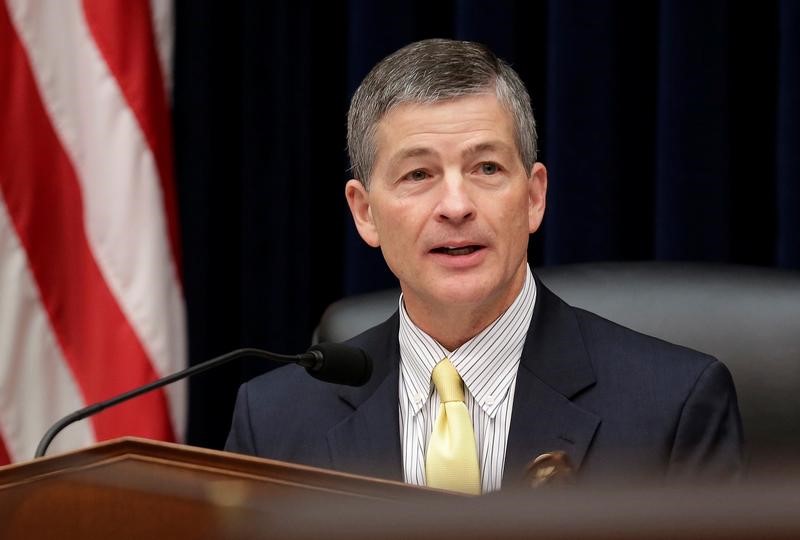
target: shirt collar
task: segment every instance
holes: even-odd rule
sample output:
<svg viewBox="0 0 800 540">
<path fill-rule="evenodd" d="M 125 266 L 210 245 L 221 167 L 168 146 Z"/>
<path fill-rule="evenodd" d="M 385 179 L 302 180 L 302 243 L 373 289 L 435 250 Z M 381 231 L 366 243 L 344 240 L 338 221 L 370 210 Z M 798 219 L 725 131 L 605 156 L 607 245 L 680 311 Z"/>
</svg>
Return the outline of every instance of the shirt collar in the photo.
<svg viewBox="0 0 800 540">
<path fill-rule="evenodd" d="M 401 356 L 401 370 L 408 395 L 411 399 L 413 414 L 418 413 L 430 395 L 432 389 L 431 374 L 436 364 L 447 355 L 461 376 L 474 401 L 479 404 L 486 414 L 492 418 L 508 393 L 515 378 L 533 311 L 536 297 L 536 285 L 529 267 L 527 267 L 526 279 L 522 289 L 508 309 L 478 334 L 453 351 L 449 351 L 413 323 L 405 310 L 402 294 L 399 301 L 399 341 Z"/>
</svg>

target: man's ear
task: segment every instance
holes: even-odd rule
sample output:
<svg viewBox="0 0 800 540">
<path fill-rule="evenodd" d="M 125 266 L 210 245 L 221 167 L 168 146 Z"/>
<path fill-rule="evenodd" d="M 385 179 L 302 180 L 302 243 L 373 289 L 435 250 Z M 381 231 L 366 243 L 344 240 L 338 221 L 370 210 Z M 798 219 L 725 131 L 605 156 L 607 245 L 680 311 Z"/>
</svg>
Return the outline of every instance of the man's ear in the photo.
<svg viewBox="0 0 800 540">
<path fill-rule="evenodd" d="M 545 166 L 541 162 L 536 162 L 532 167 L 528 185 L 529 193 L 529 232 L 534 233 L 540 226 L 542 222 L 546 205 L 547 179 L 547 171 Z"/>
<path fill-rule="evenodd" d="M 355 225 L 361 237 L 366 243 L 372 247 L 380 247 L 379 237 L 372 213 L 369 201 L 369 193 L 361 182 L 356 179 L 352 179 L 347 182 L 345 189 L 345 194 Z"/>
</svg>

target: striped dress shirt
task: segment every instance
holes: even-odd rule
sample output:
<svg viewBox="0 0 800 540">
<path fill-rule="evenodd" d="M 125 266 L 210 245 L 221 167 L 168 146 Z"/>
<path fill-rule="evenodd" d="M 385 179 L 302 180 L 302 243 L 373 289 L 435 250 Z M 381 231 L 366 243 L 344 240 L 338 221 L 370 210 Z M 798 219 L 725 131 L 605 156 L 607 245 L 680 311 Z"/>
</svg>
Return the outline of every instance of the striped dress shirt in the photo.
<svg viewBox="0 0 800 540">
<path fill-rule="evenodd" d="M 524 343 L 533 312 L 536 296 L 536 287 L 529 267 L 524 286 L 510 307 L 497 319 L 477 335 L 453 351 L 448 351 L 413 323 L 407 313 L 401 295 L 399 309 L 400 318 L 399 343 L 401 356 L 399 382 L 399 412 L 404 478 L 408 484 L 425 485 L 425 453 L 439 409 L 439 397 L 431 381 L 431 376 L 434 366 L 445 357 L 449 358 L 465 383 L 465 399 L 475 432 L 481 476 L 482 492 L 496 491 L 501 488 L 517 373 Z"/>
</svg>

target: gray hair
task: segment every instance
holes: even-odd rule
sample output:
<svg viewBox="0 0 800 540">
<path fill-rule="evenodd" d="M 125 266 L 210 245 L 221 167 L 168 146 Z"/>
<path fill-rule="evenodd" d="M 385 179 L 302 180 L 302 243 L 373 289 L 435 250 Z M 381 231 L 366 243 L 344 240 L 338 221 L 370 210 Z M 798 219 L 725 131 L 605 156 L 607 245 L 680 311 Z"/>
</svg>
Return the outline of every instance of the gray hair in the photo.
<svg viewBox="0 0 800 540">
<path fill-rule="evenodd" d="M 510 113 L 514 123 L 515 140 L 520 157 L 526 169 L 530 170 L 537 159 L 537 134 L 529 95 L 519 75 L 504 61 L 496 56 L 485 46 L 477 43 L 442 39 L 429 39 L 410 44 L 383 59 L 370 71 L 354 94 L 349 108 L 347 143 L 353 175 L 368 188 L 377 151 L 375 140 L 378 122 L 394 107 L 403 103 L 434 103 L 471 95 L 494 93 L 502 106 Z"/>
</svg>

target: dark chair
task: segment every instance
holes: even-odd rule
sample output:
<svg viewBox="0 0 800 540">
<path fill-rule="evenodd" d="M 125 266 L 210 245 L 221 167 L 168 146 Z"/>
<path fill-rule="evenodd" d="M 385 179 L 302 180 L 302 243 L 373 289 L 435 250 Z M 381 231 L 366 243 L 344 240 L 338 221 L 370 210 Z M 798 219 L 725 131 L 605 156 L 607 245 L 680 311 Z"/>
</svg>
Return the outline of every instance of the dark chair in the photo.
<svg viewBox="0 0 800 540">
<path fill-rule="evenodd" d="M 753 470 L 768 470 L 787 460 L 800 458 L 800 273 L 765 268 L 689 263 L 627 262 L 582 264 L 537 268 L 536 273 L 549 288 L 571 305 L 583 308 L 635 330 L 714 355 L 729 367 L 736 384 Z M 331 305 L 325 312 L 315 333 L 315 341 L 343 341 L 386 319 L 397 307 L 398 289 L 345 298 Z"/>
</svg>

